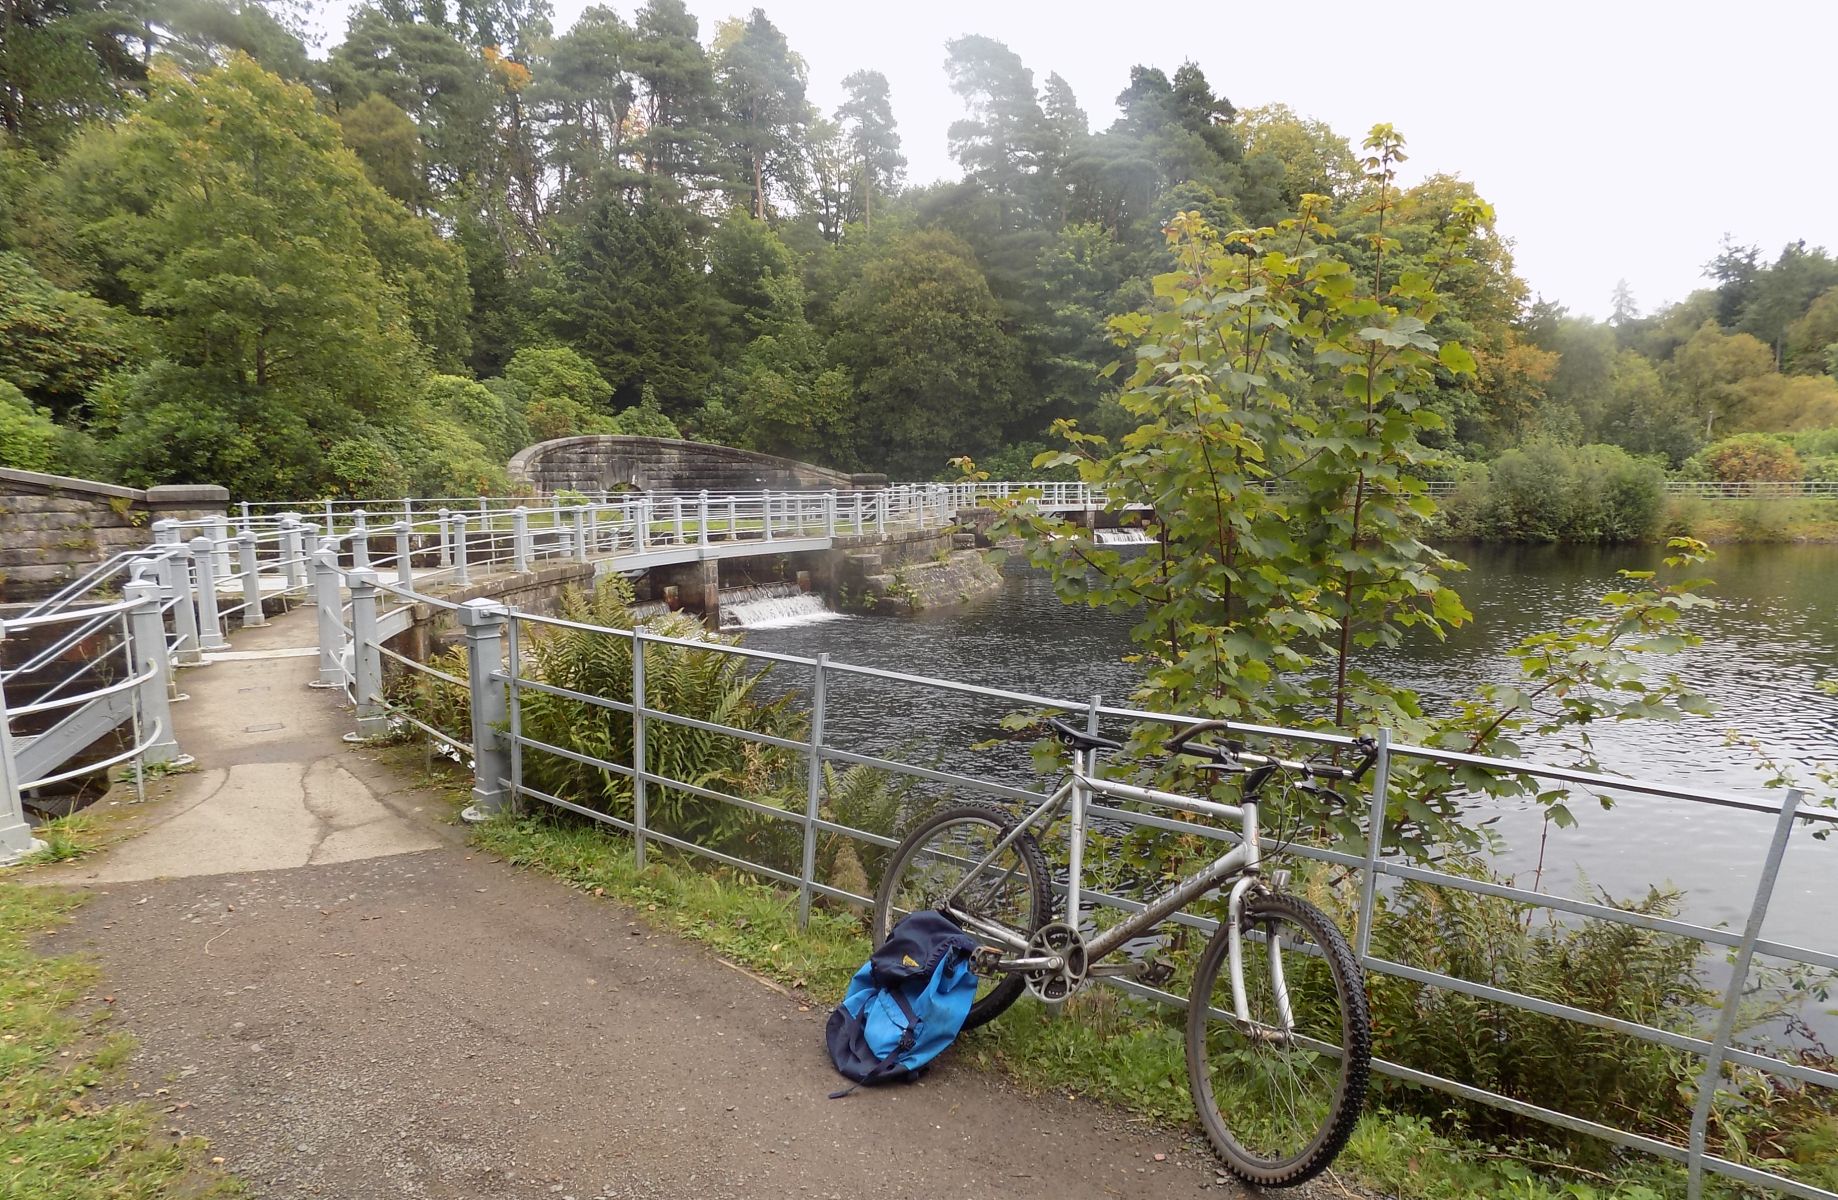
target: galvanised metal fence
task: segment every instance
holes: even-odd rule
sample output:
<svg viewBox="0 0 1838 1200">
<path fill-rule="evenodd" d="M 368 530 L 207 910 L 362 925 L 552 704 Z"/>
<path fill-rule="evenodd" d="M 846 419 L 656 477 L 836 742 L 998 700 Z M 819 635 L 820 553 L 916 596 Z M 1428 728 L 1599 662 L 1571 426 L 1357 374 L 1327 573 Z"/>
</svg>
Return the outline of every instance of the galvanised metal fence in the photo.
<svg viewBox="0 0 1838 1200">
<path fill-rule="evenodd" d="M 1808 806 L 1799 790 L 1744 795 L 1392 742 L 1382 730 L 1365 823 L 1364 855 L 1296 844 L 1291 853 L 1341 869 L 1357 880 L 1356 954 L 1368 971 L 1668 1047 L 1698 1060 L 1693 1117 L 1682 1138 L 1586 1119 L 1389 1060 L 1373 1063 L 1383 1074 L 1681 1164 L 1697 1197 L 1706 1173 L 1782 1194 L 1831 1200 L 1838 1194 L 1706 1149 L 1710 1122 L 1716 1113 L 1724 1070 L 1739 1069 L 1810 1087 L 1838 1089 L 1838 1075 L 1827 1065 L 1738 1042 L 1738 1013 L 1758 956 L 1823 972 L 1838 971 L 1838 949 L 1791 945 L 1761 936 L 1782 863 L 1795 834 L 1838 825 L 1838 813 Z M 1002 689 L 707 640 L 587 625 L 479 599 L 457 605 L 431 593 L 415 572 L 385 584 L 370 571 L 343 568 L 335 539 L 320 551 L 322 632 L 334 639 L 321 653 L 355 703 L 360 736 L 381 734 L 395 724 L 415 726 L 473 768 L 471 817 L 482 818 L 508 805 L 540 802 L 626 832 L 642 865 L 649 845 L 662 845 L 751 872 L 795 890 L 801 920 L 817 896 L 857 905 L 872 900 L 818 871 L 819 840 L 838 837 L 881 850 L 896 845 L 895 830 L 863 828 L 826 816 L 827 767 L 868 767 L 931 789 L 1007 802 L 1038 803 L 1047 793 L 1037 787 L 919 760 L 895 747 L 856 742 L 834 731 L 840 706 L 866 686 L 903 695 L 913 711 L 944 704 L 1081 713 L 1094 728 L 1103 721 L 1181 725 L 1190 717 Z M 1754 897 L 1739 931 L 1530 890 L 1401 860 L 1385 852 L 1385 822 L 1394 763 L 1412 761 L 1538 781 L 1540 786 L 1662 798 L 1679 803 L 1681 816 L 1702 805 L 1749 813 L 1772 830 L 1766 851 L 1756 868 Z M 1648 1024 L 1383 957 L 1372 951 L 1380 892 L 1399 881 L 1456 889 L 1582 920 L 1610 922 L 1700 942 L 1731 954 L 1730 978 L 1706 1028 L 1691 1032 Z M 808 720 L 808 736 L 791 738 L 669 711 L 647 697 L 647 664 L 659 651 L 730 656 L 797 675 Z M 648 758 L 646 737 L 666 725 L 763 745 L 804 759 L 802 800 L 738 795 L 663 773 Z M 529 674 L 528 641 L 547 630 L 628 642 L 633 674 L 623 696 L 571 691 Z M 786 828 L 798 847 L 795 861 L 762 861 L 733 844 L 711 845 L 673 829 L 655 814 L 660 796 L 692 796 Z M 379 594 L 453 611 L 466 636 L 467 679 L 392 652 L 377 609 Z M 631 760 L 610 761 L 531 736 L 521 715 L 536 694 L 631 718 Z M 631 781 L 630 817 L 536 787 L 525 768 L 533 755 L 566 760 Z M 410 707 L 385 698 L 383 660 L 467 694 L 470 736 L 431 725 Z M 1101 815 L 1120 824 L 1230 841 L 1232 832 L 1154 813 L 1107 807 Z M 1345 736 L 1235 723 L 1233 734 L 1332 749 L 1350 744 Z M 1185 1006 L 1180 996 L 1120 980 L 1117 985 L 1159 1004 Z M 1141 909 L 1134 898 L 1087 891 L 1094 902 L 1128 912 Z M 1175 921 L 1208 932 L 1214 923 L 1201 913 L 1183 912 Z M 565 526 L 550 535 L 556 553 L 574 552 Z M 342 603 L 336 579 L 348 580 L 351 601 Z M 899 711 L 882 697 L 876 711 Z"/>
</svg>

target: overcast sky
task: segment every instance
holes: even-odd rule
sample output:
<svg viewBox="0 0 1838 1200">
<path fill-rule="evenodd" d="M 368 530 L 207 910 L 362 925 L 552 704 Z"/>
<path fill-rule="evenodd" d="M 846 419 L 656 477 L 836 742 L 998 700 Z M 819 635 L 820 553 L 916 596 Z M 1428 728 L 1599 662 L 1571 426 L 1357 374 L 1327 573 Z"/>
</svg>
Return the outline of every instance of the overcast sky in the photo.
<svg viewBox="0 0 1838 1200">
<path fill-rule="evenodd" d="M 840 80 L 854 69 L 874 68 L 888 76 L 912 181 L 958 175 L 946 148 L 946 129 L 963 111 L 943 75 L 944 42 L 961 33 L 981 33 L 1009 44 L 1042 83 L 1055 70 L 1070 82 L 1096 129 L 1109 125 L 1132 63 L 1172 70 L 1187 58 L 1199 63 L 1214 86 L 1240 108 L 1276 102 L 1325 121 L 1356 144 L 1373 123 L 1389 120 L 1409 139 L 1408 179 L 1441 172 L 1468 178 L 1493 205 L 1532 289 L 1579 312 L 1605 317 L 1616 280 L 1627 278 L 1643 311 L 1687 295 L 1725 232 L 1773 257 L 1790 238 L 1838 249 L 1838 117 L 1833 54 L 1838 45 L 1838 0 L 1672 0 L 1668 2 L 1537 0 L 1408 5 L 1330 1 L 1245 5 L 1214 0 L 1147 4 L 1121 0 L 909 0 L 900 4 L 799 0 L 760 1 L 810 67 L 811 100 L 828 113 L 841 101 Z M 717 21 L 753 7 L 747 0 L 687 0 L 707 42 Z M 556 0 L 555 28 L 571 25 L 585 0 Z M 639 0 L 615 0 L 614 7 L 629 19 Z"/>
</svg>

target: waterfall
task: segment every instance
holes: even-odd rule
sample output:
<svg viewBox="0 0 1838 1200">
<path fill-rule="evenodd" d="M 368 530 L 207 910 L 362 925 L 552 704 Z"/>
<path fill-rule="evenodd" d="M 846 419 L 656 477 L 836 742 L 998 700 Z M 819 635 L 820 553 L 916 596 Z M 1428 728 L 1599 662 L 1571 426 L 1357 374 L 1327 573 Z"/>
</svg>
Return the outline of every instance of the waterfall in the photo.
<svg viewBox="0 0 1838 1200">
<path fill-rule="evenodd" d="M 1144 530 L 1138 527 L 1093 530 L 1097 542 L 1106 545 L 1140 545 L 1149 544 L 1150 540 Z"/>
<path fill-rule="evenodd" d="M 745 628 L 774 628 L 843 619 L 843 615 L 828 610 L 821 596 L 801 591 L 796 584 L 779 583 L 723 591 L 720 598 L 721 625 L 724 629 Z"/>
</svg>

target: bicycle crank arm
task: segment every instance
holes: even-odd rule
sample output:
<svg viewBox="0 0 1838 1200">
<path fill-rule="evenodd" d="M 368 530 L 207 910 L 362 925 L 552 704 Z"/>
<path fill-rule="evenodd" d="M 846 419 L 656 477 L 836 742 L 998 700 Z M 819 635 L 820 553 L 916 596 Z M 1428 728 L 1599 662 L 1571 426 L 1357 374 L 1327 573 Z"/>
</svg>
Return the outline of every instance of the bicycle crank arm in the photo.
<svg viewBox="0 0 1838 1200">
<path fill-rule="evenodd" d="M 1009 959 L 1001 957 L 1005 952 L 1001 948 L 986 946 L 978 948 L 974 956 L 978 964 L 985 968 L 1008 973 L 1020 973 L 1034 971 L 1059 971 L 1065 966 L 1065 959 L 1060 956 L 1045 956 Z"/>
</svg>

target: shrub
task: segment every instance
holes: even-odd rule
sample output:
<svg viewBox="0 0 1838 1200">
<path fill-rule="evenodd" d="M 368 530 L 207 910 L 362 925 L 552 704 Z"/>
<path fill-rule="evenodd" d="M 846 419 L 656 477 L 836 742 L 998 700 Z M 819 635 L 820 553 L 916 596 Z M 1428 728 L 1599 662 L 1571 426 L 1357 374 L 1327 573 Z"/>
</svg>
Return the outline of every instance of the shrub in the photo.
<svg viewBox="0 0 1838 1200">
<path fill-rule="evenodd" d="M 1443 504 L 1444 529 L 1452 535 L 1495 540 L 1545 542 L 1619 542 L 1646 539 L 1656 531 L 1664 502 L 1664 473 L 1657 463 L 1633 457 L 1619 447 L 1607 445 L 1569 446 L 1547 440 L 1504 452 L 1492 465 L 1466 467 L 1455 491 Z"/>
<path fill-rule="evenodd" d="M 1745 433 L 1720 440 L 1700 452 L 1688 466 L 1704 478 L 1726 482 L 1764 481 L 1775 482 L 1795 481 L 1802 477 L 1801 463 L 1794 447 L 1782 438 L 1771 434 Z"/>
</svg>

